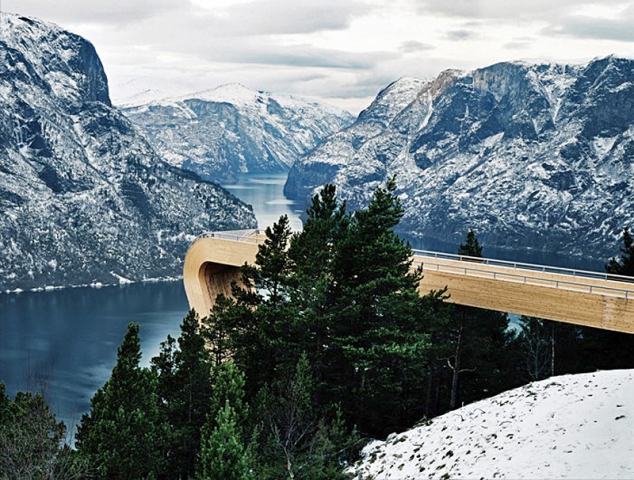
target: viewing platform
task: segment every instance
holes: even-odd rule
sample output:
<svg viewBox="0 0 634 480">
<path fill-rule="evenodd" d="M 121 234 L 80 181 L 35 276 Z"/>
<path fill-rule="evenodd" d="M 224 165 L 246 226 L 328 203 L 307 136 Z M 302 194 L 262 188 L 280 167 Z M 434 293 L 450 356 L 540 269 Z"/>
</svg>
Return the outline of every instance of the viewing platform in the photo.
<svg viewBox="0 0 634 480">
<path fill-rule="evenodd" d="M 412 269 L 422 265 L 424 275 L 419 287 L 421 295 L 447 286 L 450 297 L 447 302 L 463 305 L 634 334 L 634 278 L 603 273 L 455 255 L 414 249 Z M 254 264 L 259 244 L 263 243 L 266 237 L 254 230 L 226 232 L 211 232 L 193 242 L 186 256 L 184 268 L 184 284 L 190 306 L 202 316 L 208 315 L 219 292 L 231 296 L 231 282 L 240 280 L 240 267 L 246 263 Z"/>
</svg>

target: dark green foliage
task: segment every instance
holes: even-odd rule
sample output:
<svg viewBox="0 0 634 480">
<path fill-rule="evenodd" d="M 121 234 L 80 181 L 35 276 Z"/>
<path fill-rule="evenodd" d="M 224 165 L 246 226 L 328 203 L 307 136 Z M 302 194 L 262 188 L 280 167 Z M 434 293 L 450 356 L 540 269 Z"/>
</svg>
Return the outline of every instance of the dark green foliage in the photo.
<svg viewBox="0 0 634 480">
<path fill-rule="evenodd" d="M 513 337 L 508 330 L 508 318 L 506 314 L 475 308 L 455 305 L 450 321 L 441 322 L 432 327 L 434 344 L 433 355 L 430 359 L 430 376 L 427 397 L 427 415 L 432 416 L 456 408 L 463 404 L 496 394 L 506 388 L 510 379 L 509 365 L 505 359 Z M 473 230 L 469 230 L 465 242 L 458 247 L 458 254 L 467 257 L 469 261 L 475 261 L 482 256 L 482 248 Z"/>
<path fill-rule="evenodd" d="M 203 436 L 201 467 L 200 479 L 209 480 L 221 479 L 226 480 L 247 480 L 256 478 L 250 467 L 245 447 L 241 440 L 240 430 L 237 426 L 239 419 L 231 405 L 227 402 L 224 407 L 220 409 L 214 420 L 215 427 L 208 436 Z"/>
<path fill-rule="evenodd" d="M 315 401 L 324 411 L 340 402 L 345 419 L 367 433 L 379 436 L 410 425 L 425 412 L 419 400 L 425 388 L 427 350 L 430 338 L 425 329 L 441 311 L 438 293 L 421 298 L 417 291 L 422 271 L 411 269 L 412 248 L 393 232 L 404 212 L 395 193 L 396 185 L 392 179 L 386 186 L 377 189 L 369 206 L 350 216 L 337 201 L 334 187 L 327 186 L 313 198 L 304 230 L 292 236 L 285 217 L 266 231 L 267 239 L 259 248 L 255 266 L 243 268 L 243 288 L 234 289 L 235 302 L 220 297 L 219 307 L 211 313 L 210 338 L 224 338 L 236 362 L 245 373 L 247 398 L 292 372 L 302 355 L 306 355 L 315 379 Z"/>
<path fill-rule="evenodd" d="M 4 383 L 0 383 L 0 477 L 4 480 L 27 480 L 34 479 L 51 480 L 61 478 L 69 480 L 84 478 L 89 472 L 89 466 L 79 458 L 65 443 L 65 424 L 56 421 L 55 415 L 51 413 L 42 396 L 38 393 L 18 392 L 12 402 L 6 394 Z"/>
<path fill-rule="evenodd" d="M 477 258 L 482 257 L 482 247 L 476 237 L 474 231 L 470 229 L 467 235 L 465 243 L 460 245 L 458 249 L 458 255 L 464 256 L 477 257 Z"/>
<path fill-rule="evenodd" d="M 382 436 L 411 424 L 424 413 L 422 404 L 418 401 L 423 395 L 426 373 L 426 352 L 430 345 L 429 336 L 425 328 L 439 312 L 433 306 L 438 300 L 437 292 L 421 298 L 416 290 L 422 275 L 421 270 L 411 270 L 412 248 L 393 232 L 403 214 L 394 179 L 385 186 L 377 188 L 368 207 L 357 211 L 351 219 L 347 231 L 336 248 L 332 271 L 333 304 L 331 311 L 335 320 L 332 325 L 332 371 L 330 385 L 334 399 L 341 401 L 345 417 L 357 424 L 362 432 L 377 436 Z"/>
<path fill-rule="evenodd" d="M 118 350 L 117 361 L 110 378 L 103 387 L 99 389 L 91 400 L 91 412 L 83 416 L 76 437 L 76 446 L 79 454 L 93 466 L 97 474 L 97 478 L 141 479 L 156 476 L 164 469 L 164 442 L 166 435 L 166 430 L 162 424 L 157 401 L 157 380 L 149 369 L 139 367 L 141 356 L 138 325 L 130 324 L 121 345 Z"/>
<path fill-rule="evenodd" d="M 620 258 L 612 257 L 605 267 L 607 272 L 609 273 L 628 276 L 634 276 L 634 240 L 629 231 L 629 227 L 624 227 L 623 234 L 623 245 L 620 249 L 621 254 Z"/>
<path fill-rule="evenodd" d="M 201 446 L 201 458 L 198 467 L 198 479 L 227 479 L 244 480 L 256 478 L 252 468 L 252 458 L 245 431 L 244 424 L 248 416 L 248 408 L 244 400 L 244 377 L 231 361 L 218 366 L 215 376 L 215 386 L 210 411 L 202 431 Z"/>
<path fill-rule="evenodd" d="M 210 404 L 210 409 L 206 424 L 209 432 L 215 427 L 214 420 L 220 412 L 224 409 L 226 404 L 229 404 L 240 422 L 239 426 L 242 427 L 249 414 L 249 407 L 245 400 L 245 379 L 243 374 L 238 368 L 232 360 L 228 361 L 216 367 L 214 375 L 214 389 Z"/>
<path fill-rule="evenodd" d="M 340 410 L 335 409 L 330 422 L 320 412 L 320 408 L 315 401 L 315 383 L 307 357 L 303 355 L 299 360 L 292 375 L 278 379 L 273 385 L 264 387 L 257 397 L 255 404 L 257 408 L 256 416 L 258 437 L 257 468 L 259 479 L 272 479 L 290 478 L 312 480 L 333 480 L 345 478 L 341 471 L 341 461 L 345 458 L 347 450 L 357 442 L 356 433 L 347 431 Z"/>
<path fill-rule="evenodd" d="M 212 391 L 210 351 L 206 348 L 205 340 L 199 330 L 199 323 L 194 311 L 190 311 L 181 324 L 181 334 L 178 339 L 178 346 L 173 338 L 168 336 L 167 341 L 162 343 L 160 354 L 151 360 L 152 370 L 158 381 L 157 386 L 161 417 L 165 425 L 169 426 L 169 434 L 165 437 L 167 456 L 167 465 L 164 473 L 169 478 L 193 478 L 200 451 L 200 432 L 209 411 Z"/>
</svg>

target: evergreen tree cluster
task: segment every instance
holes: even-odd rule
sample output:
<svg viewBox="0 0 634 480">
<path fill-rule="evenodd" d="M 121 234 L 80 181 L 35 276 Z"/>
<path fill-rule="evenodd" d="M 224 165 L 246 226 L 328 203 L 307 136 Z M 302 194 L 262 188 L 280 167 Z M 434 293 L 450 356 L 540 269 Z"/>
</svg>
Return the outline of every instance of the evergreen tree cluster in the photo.
<svg viewBox="0 0 634 480">
<path fill-rule="evenodd" d="M 138 325 L 129 324 L 110 378 L 92 397 L 90 412 L 82 417 L 73 451 L 63 443 L 64 428 L 48 410 L 41 395 L 19 393 L 11 402 L 0 383 L 0 479 L 44 478 L 147 479 L 344 479 L 343 466 L 354 459 L 364 439 L 381 437 L 465 404 L 547 376 L 606 368 L 634 368 L 632 336 L 523 317 L 516 329 L 510 328 L 508 315 L 444 303 L 451 292 L 417 292 L 423 270 L 412 268 L 412 248 L 393 232 L 403 213 L 393 180 L 377 189 L 368 207 L 349 214 L 330 184 L 313 197 L 303 231 L 292 234 L 286 216 L 266 230 L 266 239 L 259 248 L 255 265 L 245 265 L 231 298 L 220 295 L 211 312 L 202 319 L 193 310 L 184 318 L 179 339 L 168 337 L 148 367 L 142 367 Z M 606 266 L 608 273 L 631 276 L 632 240 L 625 228 L 623 255 Z M 482 256 L 482 247 L 471 230 L 457 252 L 471 262 Z"/>
</svg>

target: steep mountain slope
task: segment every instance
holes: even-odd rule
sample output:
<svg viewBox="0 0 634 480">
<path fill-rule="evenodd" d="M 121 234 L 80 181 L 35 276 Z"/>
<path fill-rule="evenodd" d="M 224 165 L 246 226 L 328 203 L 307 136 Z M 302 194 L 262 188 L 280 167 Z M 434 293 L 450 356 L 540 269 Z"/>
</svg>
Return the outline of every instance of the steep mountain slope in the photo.
<svg viewBox="0 0 634 480">
<path fill-rule="evenodd" d="M 309 103 L 289 97 L 276 96 L 254 91 L 236 83 L 175 99 L 166 99 L 139 106 L 129 106 L 123 109 L 126 115 L 139 126 L 159 154 L 173 165 L 198 173 L 201 177 L 219 181 L 231 181 L 238 172 L 266 173 L 287 171 L 300 155 L 311 149 L 327 136 L 351 124 L 354 119 L 349 113 L 314 103 Z"/>
<path fill-rule="evenodd" d="M 302 202 L 322 183 L 333 182 L 354 207 L 367 202 L 374 188 L 396 173 L 406 213 L 401 226 L 405 234 L 420 239 L 426 247 L 455 250 L 469 228 L 475 229 L 482 244 L 507 250 L 507 255 L 526 260 L 540 253 L 574 256 L 602 261 L 616 252 L 622 227 L 634 222 L 634 60 L 608 57 L 580 66 L 546 64 L 502 63 L 470 72 L 447 71 L 430 81 L 404 78 L 387 87 L 351 127 L 329 138 L 325 143 L 296 162 L 289 174 L 285 194 Z"/>
<path fill-rule="evenodd" d="M 621 370 L 555 377 L 528 385 L 467 406 L 425 422 L 413 429 L 397 435 L 391 435 L 385 442 L 375 441 L 363 448 L 361 461 L 348 470 L 354 479 L 393 480 L 436 478 L 509 478 L 626 479 L 634 476 L 634 370 Z"/>
<path fill-rule="evenodd" d="M 110 103 L 106 76 L 93 46 L 87 41 L 52 24 L 4 13 L 1 17 L 3 34 L 0 43 L 0 290 L 98 282 L 113 283 L 120 277 L 134 280 L 155 277 L 179 275 L 186 250 L 193 236 L 207 229 L 254 227 L 255 219 L 251 210 L 217 185 L 202 181 L 163 162 L 127 119 Z"/>
</svg>

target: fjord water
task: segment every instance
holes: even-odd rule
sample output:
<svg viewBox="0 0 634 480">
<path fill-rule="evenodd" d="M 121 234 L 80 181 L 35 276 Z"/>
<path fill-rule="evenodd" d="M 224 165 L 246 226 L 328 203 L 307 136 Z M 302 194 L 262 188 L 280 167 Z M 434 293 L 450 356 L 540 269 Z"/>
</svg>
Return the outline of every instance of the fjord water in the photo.
<svg viewBox="0 0 634 480">
<path fill-rule="evenodd" d="M 179 326 L 189 307 L 181 281 L 124 285 L 96 288 L 86 287 L 38 292 L 0 293 L 0 382 L 4 381 L 11 398 L 19 390 L 43 391 L 53 412 L 70 427 L 79 422 L 81 415 L 89 410 L 91 396 L 107 380 L 116 361 L 117 349 L 130 322 L 139 323 L 144 365 L 149 365 L 150 359 L 158 353 L 160 344 L 170 334 L 176 338 L 179 334 Z M 253 206 L 261 230 L 286 214 L 290 217 L 292 229 L 301 229 L 301 221 L 291 202 L 283 196 L 283 187 L 286 175 L 245 175 L 239 178 L 236 184 L 227 186 L 232 193 Z"/>
<path fill-rule="evenodd" d="M 277 221 L 281 215 L 286 214 L 289 218 L 291 230 L 302 230 L 302 224 L 299 218 L 301 211 L 294 208 L 295 202 L 284 197 L 283 188 L 287 178 L 287 174 L 240 174 L 234 184 L 222 185 L 229 191 L 246 203 L 252 205 L 258 222 L 259 229 L 263 230 Z"/>
</svg>

